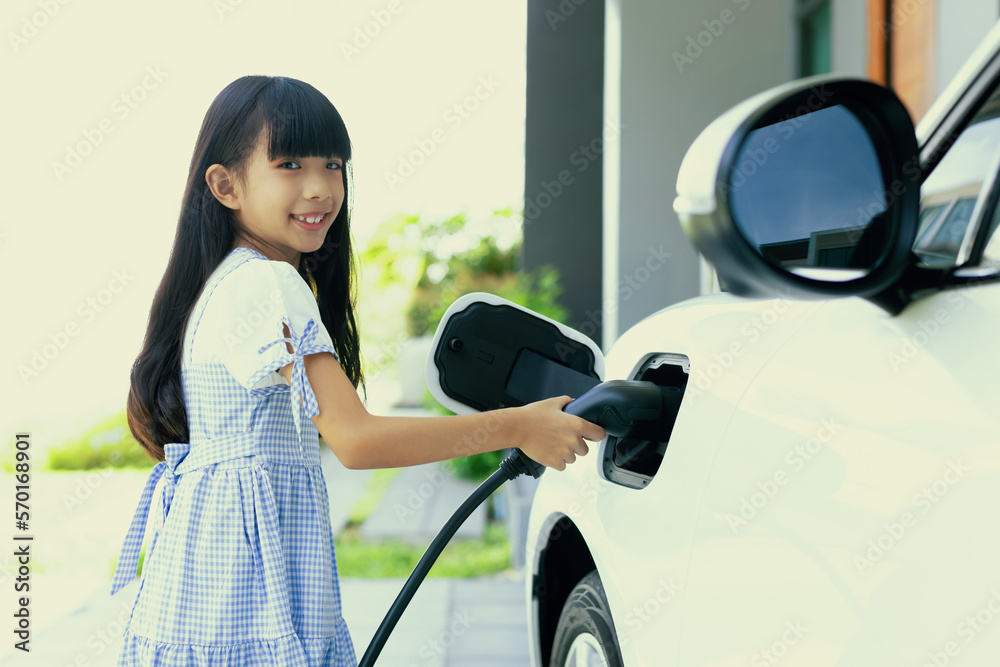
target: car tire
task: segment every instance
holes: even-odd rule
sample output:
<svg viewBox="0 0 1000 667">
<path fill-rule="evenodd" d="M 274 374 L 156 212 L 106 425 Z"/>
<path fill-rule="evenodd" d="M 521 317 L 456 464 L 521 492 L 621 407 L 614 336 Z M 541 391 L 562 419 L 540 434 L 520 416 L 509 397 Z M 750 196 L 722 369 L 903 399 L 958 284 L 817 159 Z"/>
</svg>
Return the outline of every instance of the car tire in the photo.
<svg viewBox="0 0 1000 667">
<path fill-rule="evenodd" d="M 601 580 L 596 569 L 584 577 L 571 592 L 560 614 L 553 642 L 550 667 L 577 667 L 581 665 L 597 667 L 622 667 L 622 661 L 612 618 Z"/>
</svg>

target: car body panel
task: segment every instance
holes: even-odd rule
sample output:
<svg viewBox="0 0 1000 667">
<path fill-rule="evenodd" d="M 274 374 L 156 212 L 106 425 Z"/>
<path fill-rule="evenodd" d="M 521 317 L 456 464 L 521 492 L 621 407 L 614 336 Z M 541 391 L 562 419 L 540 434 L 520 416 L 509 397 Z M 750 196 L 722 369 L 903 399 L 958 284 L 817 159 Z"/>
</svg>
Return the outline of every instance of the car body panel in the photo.
<svg viewBox="0 0 1000 667">
<path fill-rule="evenodd" d="M 796 657 L 812 665 L 883 665 L 903 647 L 920 648 L 912 639 L 956 628 L 965 614 L 989 603 L 990 585 L 1000 590 L 1000 537 L 969 524 L 987 502 L 1000 508 L 1000 384 L 977 359 L 1000 360 L 1000 285 L 984 285 L 930 296 L 895 319 L 858 297 L 820 302 L 750 301 L 718 296 L 666 309 L 633 328 L 607 358 L 608 376 L 629 377 L 652 349 L 687 354 L 693 375 L 661 468 L 647 488 L 637 491 L 604 481 L 598 456 L 542 477 L 529 523 L 529 563 L 537 568 L 540 540 L 561 516 L 569 516 L 584 537 L 604 583 L 626 665 L 748 665 L 774 642 L 782 642 L 790 627 L 806 628 L 796 640 Z M 699 369 L 710 368 L 735 339 L 745 341 L 744 351 L 699 395 Z M 970 346 L 982 349 L 982 357 L 966 354 Z M 950 543 L 969 547 L 956 554 Z M 913 499 L 927 487 L 931 496 Z"/>
<path fill-rule="evenodd" d="M 720 444 L 700 510 L 685 586 L 682 647 L 677 664 L 766 664 L 759 651 L 782 639 L 790 623 L 804 630 L 787 652 L 797 665 L 849 665 L 922 664 L 927 651 L 941 651 L 949 640 L 962 644 L 963 661 L 1000 653 L 1000 633 L 983 634 L 968 648 L 958 627 L 966 615 L 986 605 L 999 581 L 1000 534 L 982 525 L 989 507 L 1000 507 L 1000 390 L 991 369 L 1000 358 L 1000 284 L 929 296 L 897 318 L 869 316 L 867 303 L 854 299 L 827 302 L 762 370 L 744 396 Z"/>
</svg>

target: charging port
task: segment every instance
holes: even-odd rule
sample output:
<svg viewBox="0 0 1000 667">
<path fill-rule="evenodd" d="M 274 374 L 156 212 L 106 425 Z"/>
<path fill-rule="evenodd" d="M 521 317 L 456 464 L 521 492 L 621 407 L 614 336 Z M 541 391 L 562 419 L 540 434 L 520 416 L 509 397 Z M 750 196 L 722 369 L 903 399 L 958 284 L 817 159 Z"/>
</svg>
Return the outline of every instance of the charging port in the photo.
<svg viewBox="0 0 1000 667">
<path fill-rule="evenodd" d="M 689 376 L 689 361 L 686 356 L 674 354 L 660 354 L 649 357 L 640 367 L 632 379 L 651 382 L 659 386 L 663 396 L 663 407 L 662 414 L 655 424 L 655 429 L 637 429 L 634 433 L 624 437 L 609 436 L 605 449 L 603 467 L 606 480 L 629 487 L 640 489 L 645 487 L 658 471 L 668 444 Z"/>
</svg>

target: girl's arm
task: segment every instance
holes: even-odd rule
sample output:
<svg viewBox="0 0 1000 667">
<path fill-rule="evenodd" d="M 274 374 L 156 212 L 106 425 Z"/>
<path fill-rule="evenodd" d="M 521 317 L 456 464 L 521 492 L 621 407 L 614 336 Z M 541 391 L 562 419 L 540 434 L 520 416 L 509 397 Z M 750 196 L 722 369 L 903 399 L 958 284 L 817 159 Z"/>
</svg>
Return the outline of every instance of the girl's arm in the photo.
<svg viewBox="0 0 1000 667">
<path fill-rule="evenodd" d="M 520 407 L 506 408 L 470 415 L 427 417 L 390 417 L 370 415 L 332 353 L 322 352 L 304 356 L 306 374 L 316 396 L 320 412 L 312 420 L 324 440 L 347 468 L 364 469 L 411 466 L 515 446 L 540 464 L 560 470 L 588 452 L 588 446 L 584 440 L 599 441 L 606 435 L 602 428 L 579 417 L 562 412 L 562 408 L 572 399 L 566 396 L 548 399 Z M 291 384 L 292 363 L 279 369 Z"/>
</svg>

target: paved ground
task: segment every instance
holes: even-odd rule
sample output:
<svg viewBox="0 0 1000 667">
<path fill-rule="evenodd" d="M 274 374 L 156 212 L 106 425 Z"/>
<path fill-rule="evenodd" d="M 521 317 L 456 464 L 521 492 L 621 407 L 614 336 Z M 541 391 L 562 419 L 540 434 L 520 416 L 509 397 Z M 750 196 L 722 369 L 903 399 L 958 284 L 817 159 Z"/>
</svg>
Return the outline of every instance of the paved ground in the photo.
<svg viewBox="0 0 1000 667">
<path fill-rule="evenodd" d="M 41 525 L 36 546 L 40 571 L 32 575 L 33 630 L 30 655 L 13 650 L 11 637 L 0 646 L 0 666 L 101 667 L 115 665 L 121 629 L 129 614 L 139 581 L 134 581 L 113 598 L 108 595 L 110 575 L 94 575 L 110 554 L 116 555 L 147 475 L 116 473 L 110 476 L 81 478 L 66 475 L 36 478 L 35 497 L 49 504 L 35 507 Z M 519 667 L 528 665 L 524 581 L 518 573 L 474 580 L 427 579 L 407 609 L 377 664 L 386 667 Z M 405 469 L 395 478 L 362 535 L 426 542 L 475 486 L 444 476 L 436 465 Z M 360 657 L 405 580 L 347 579 L 341 581 L 345 616 Z M 335 532 L 346 523 L 348 512 L 367 482 L 371 472 L 345 470 L 328 450 L 323 457 Z M 46 549 L 58 551 L 62 542 L 71 534 L 85 568 L 46 568 Z M 10 561 L 0 558 L 0 575 L 5 593 L 0 599 L 3 617 L 9 619 L 13 603 L 9 577 Z M 467 537 L 483 530 L 486 515 L 480 510 L 462 530 Z"/>
<path fill-rule="evenodd" d="M 393 539 L 422 545 L 428 544 L 454 512 L 477 487 L 474 483 L 458 480 L 449 475 L 442 464 L 437 463 L 401 469 L 384 494 L 380 503 L 361 526 L 360 535 L 363 540 Z M 486 511 L 484 505 L 480 505 L 456 532 L 456 538 L 475 538 L 483 534 L 486 523 Z"/>
</svg>

